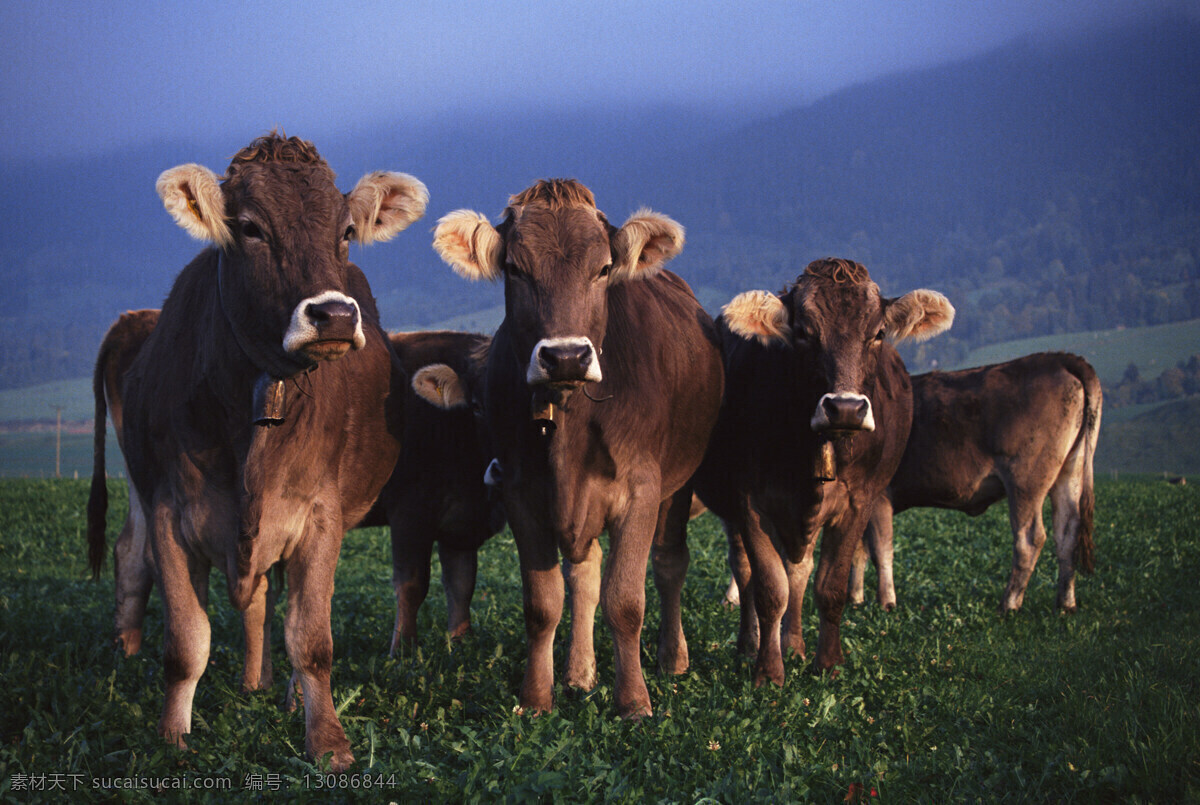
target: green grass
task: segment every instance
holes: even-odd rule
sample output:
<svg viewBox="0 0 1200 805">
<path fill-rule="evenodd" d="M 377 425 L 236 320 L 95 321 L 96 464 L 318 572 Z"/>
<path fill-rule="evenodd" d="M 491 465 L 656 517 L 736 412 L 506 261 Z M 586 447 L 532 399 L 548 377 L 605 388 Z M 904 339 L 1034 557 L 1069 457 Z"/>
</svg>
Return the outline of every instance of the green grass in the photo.
<svg viewBox="0 0 1200 805">
<path fill-rule="evenodd" d="M 1118 383 L 1129 363 L 1137 364 L 1142 379 L 1151 379 L 1200 351 L 1200 318 L 1161 325 L 1053 335 L 1010 341 L 986 346 L 971 351 L 961 365 L 947 368 L 956 369 L 1000 362 L 1040 351 L 1067 351 L 1081 355 L 1093 365 L 1104 383 Z"/>
<path fill-rule="evenodd" d="M 90 377 L 50 382 L 19 389 L 0 390 L 0 423 L 15 420 L 45 420 L 54 421 L 56 417 L 56 407 L 61 407 L 63 421 L 91 421 L 94 416 L 94 399 L 92 393 L 92 382 Z"/>
<path fill-rule="evenodd" d="M 692 565 L 685 590 L 685 627 L 690 643 L 692 670 L 674 679 L 652 673 L 656 599 L 650 593 L 643 656 L 656 715 L 638 724 L 613 717 L 611 640 L 605 627 L 596 632 L 601 687 L 586 695 L 559 690 L 557 710 L 537 719 L 514 714 L 524 654 L 519 576 L 512 538 L 505 532 L 482 549 L 472 637 L 453 646 L 443 638 L 444 602 L 436 590 L 421 613 L 422 649 L 395 661 L 385 656 L 393 618 L 388 538 L 381 528 L 351 532 L 344 545 L 333 603 L 335 654 L 332 690 L 358 761 L 353 771 L 385 784 L 384 790 L 335 792 L 334 800 L 405 801 L 842 802 L 851 791 L 876 789 L 880 801 L 1197 801 L 1200 790 L 1200 592 L 1193 573 L 1200 564 L 1200 493 L 1157 481 L 1100 482 L 1097 507 L 1098 573 L 1078 582 L 1080 613 L 1069 617 L 1053 612 L 1055 562 L 1047 549 L 1028 592 L 1025 611 L 1003 619 L 995 614 L 1010 562 L 1010 536 L 1003 506 L 974 519 L 950 512 L 915 510 L 897 518 L 896 578 L 900 607 L 889 615 L 870 605 L 845 612 L 846 665 L 837 679 L 811 677 L 792 659 L 785 688 L 751 686 L 749 663 L 733 655 L 736 616 L 719 605 L 727 574 L 720 526 L 709 514 L 691 524 Z M 244 801 L 246 780 L 274 781 L 300 800 L 328 798 L 312 787 L 319 771 L 303 759 L 303 718 L 280 710 L 282 688 L 240 695 L 240 624 L 215 574 L 209 609 L 214 623 L 211 662 L 197 692 L 190 751 L 166 747 L 154 733 L 163 695 L 160 602 L 152 597 L 143 652 L 126 660 L 111 648 L 113 593 L 110 568 L 94 583 L 84 570 L 84 481 L 0 481 L 0 800 L 57 801 L 54 795 L 15 790 L 14 781 L 75 774 L 82 787 L 112 777 L 229 778 L 231 791 L 189 791 L 189 801 Z M 277 681 L 289 674 L 277 616 L 274 647 Z M 124 507 L 123 483 L 111 480 L 113 533 Z M 71 801 L 111 799 L 114 792 L 80 788 Z M 154 791 L 122 791 L 121 802 L 151 802 Z M 815 620 L 810 598 L 805 635 L 814 642 Z M 555 652 L 561 669 L 566 623 Z"/>
</svg>

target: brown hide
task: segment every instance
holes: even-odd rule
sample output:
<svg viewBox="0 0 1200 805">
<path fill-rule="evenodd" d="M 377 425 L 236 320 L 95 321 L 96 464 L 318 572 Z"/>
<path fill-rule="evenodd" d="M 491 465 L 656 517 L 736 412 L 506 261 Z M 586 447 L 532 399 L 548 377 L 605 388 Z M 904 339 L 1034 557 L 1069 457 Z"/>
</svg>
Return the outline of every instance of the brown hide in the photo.
<svg viewBox="0 0 1200 805">
<path fill-rule="evenodd" d="M 177 204 L 173 213 L 224 245 L 204 251 L 176 279 L 155 327 L 126 375 L 124 389 L 124 446 L 130 474 L 146 516 L 158 587 L 164 599 L 166 700 L 158 731 L 177 744 L 190 729 L 191 700 L 208 658 L 207 577 L 210 566 L 225 572 L 233 605 L 258 612 L 265 606 L 267 570 L 279 561 L 287 575 L 288 599 L 285 639 L 296 682 L 304 692 L 307 754 L 315 759 L 332 752 L 334 769 L 345 769 L 354 759 L 333 707 L 329 678 L 332 656 L 330 616 L 333 576 L 345 527 L 363 518 L 394 466 L 400 443 L 389 422 L 399 422 L 405 377 L 386 341 L 365 276 L 348 259 L 348 242 L 362 225 L 333 183 L 333 173 L 308 142 L 271 135 L 239 152 L 218 190 L 211 181 L 185 184 L 185 194 L 207 186 L 224 203 Z M 264 377 L 283 380 L 287 407 L 279 425 L 255 425 L 255 387 Z M 159 179 L 165 204 L 181 194 Z"/>
<path fill-rule="evenodd" d="M 877 559 L 880 603 L 889 608 L 896 603 L 891 575 L 892 513 L 923 506 L 956 509 L 976 516 L 1004 497 L 1008 498 L 1014 543 L 1013 567 L 1001 609 L 1018 609 L 1046 536 L 1042 522 L 1043 501 L 1050 495 L 1056 550 L 1059 566 L 1057 605 L 1069 611 L 1075 609 L 1074 580 L 1076 566 L 1090 574 L 1094 565 L 1092 464 L 1101 417 L 1102 393 L 1095 371 L 1083 358 L 1067 353 L 1038 353 L 1004 363 L 953 372 L 936 372 L 913 377 L 914 415 L 913 426 L 903 459 L 866 533 L 865 542 Z M 866 556 L 859 556 L 850 594 L 861 601 L 861 569 Z"/>
<path fill-rule="evenodd" d="M 491 457 L 477 413 L 469 406 L 446 410 L 430 404 L 408 389 L 405 398 L 402 448 L 396 467 L 364 525 L 390 525 L 397 614 L 390 648 L 393 654 L 403 645 L 417 644 L 417 613 L 429 590 L 432 547 L 437 543 L 448 610 L 448 631 L 452 637 L 460 637 L 470 630 L 470 601 L 474 591 L 479 546 L 504 526 L 503 508 L 482 482 Z M 423 366 L 445 363 L 463 377 L 475 371 L 473 356 L 485 350 L 491 338 L 479 334 L 439 331 L 390 334 L 391 343 L 410 378 Z"/>
<path fill-rule="evenodd" d="M 771 325 L 779 335 L 759 340 L 730 332 L 727 312 L 719 319 L 726 370 L 726 392 L 719 421 L 695 486 L 702 500 L 724 521 L 730 540 L 730 557 L 743 605 L 738 649 L 757 654 L 755 681 L 784 682 L 783 651 L 789 648 L 804 656 L 800 614 L 803 595 L 812 568 L 815 541 L 824 529 L 815 589 L 821 624 L 813 668 L 823 671 L 841 663 L 840 623 L 852 559 L 875 500 L 898 466 L 911 422 L 911 389 L 908 374 L 894 348 L 883 339 L 894 300 L 884 299 L 862 266 L 847 260 L 826 260 L 814 262 L 779 299 L 781 321 Z M 817 469 L 831 462 L 833 480 L 823 480 Z"/>
<path fill-rule="evenodd" d="M 483 390 L 488 429 L 504 473 L 504 505 L 520 552 L 529 656 L 519 701 L 527 711 L 547 710 L 553 706 L 552 646 L 563 603 L 563 580 L 556 563 L 561 549 L 572 591 L 572 631 L 567 683 L 588 688 L 596 682 L 590 623 L 598 602 L 615 637 L 617 710 L 623 717 L 650 714 L 651 706 L 641 670 L 640 647 L 646 565 L 652 551 L 664 609 L 658 656 L 661 669 L 678 672 L 688 667 L 679 614 L 679 594 L 687 562 L 685 536 L 690 479 L 701 458 L 718 410 L 722 386 L 721 362 L 712 323 L 681 278 L 657 268 L 683 245 L 681 228 L 663 217 L 641 212 L 617 230 L 593 205 L 590 191 L 573 181 L 543 181 L 512 199 L 504 221 L 496 228 L 495 260 L 481 276 L 504 276 L 506 315 L 488 354 Z M 601 579 L 598 536 L 607 527 L 611 551 Z M 548 365 L 538 351 L 546 342 L 569 346 Z M 585 356 L 570 354 L 570 345 L 588 341 Z"/>
</svg>

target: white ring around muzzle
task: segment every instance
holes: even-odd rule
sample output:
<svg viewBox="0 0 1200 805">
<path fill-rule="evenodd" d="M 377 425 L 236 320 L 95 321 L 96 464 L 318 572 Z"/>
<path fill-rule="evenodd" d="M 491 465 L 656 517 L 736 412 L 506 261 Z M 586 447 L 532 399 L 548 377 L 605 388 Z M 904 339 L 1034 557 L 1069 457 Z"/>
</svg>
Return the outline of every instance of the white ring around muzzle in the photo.
<svg viewBox="0 0 1200 805">
<path fill-rule="evenodd" d="M 531 353 L 526 378 L 527 384 L 532 385 L 549 382 L 550 378 L 546 368 L 542 363 L 539 357 L 540 351 L 544 348 L 587 346 L 591 351 L 591 357 L 583 381 L 588 382 L 600 382 L 602 378 L 602 373 L 599 361 L 599 353 L 588 337 L 545 338 L 535 344 Z"/>
<path fill-rule="evenodd" d="M 352 342 L 354 349 L 364 348 L 366 340 L 363 332 L 361 311 L 356 300 L 338 291 L 326 291 L 303 300 L 294 308 L 289 327 L 283 338 L 283 349 L 288 352 L 294 352 L 319 339 L 318 331 L 307 315 L 306 310 L 309 305 L 318 305 L 330 302 L 342 302 L 352 306 L 356 314 L 356 324 Z"/>
<path fill-rule="evenodd" d="M 872 406 L 869 398 L 861 394 L 845 392 L 823 394 L 820 399 L 810 421 L 811 428 L 815 431 L 828 430 L 831 426 L 824 404 L 827 399 L 840 401 L 861 402 L 866 404 L 866 412 L 860 430 L 867 431 L 874 431 L 875 425 Z"/>
</svg>

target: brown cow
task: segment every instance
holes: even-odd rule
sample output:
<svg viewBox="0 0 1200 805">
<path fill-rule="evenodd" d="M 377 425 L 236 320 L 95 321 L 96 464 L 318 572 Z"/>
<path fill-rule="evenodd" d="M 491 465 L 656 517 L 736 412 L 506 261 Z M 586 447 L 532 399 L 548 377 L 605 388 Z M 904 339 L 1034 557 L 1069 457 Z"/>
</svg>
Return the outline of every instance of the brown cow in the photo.
<svg viewBox="0 0 1200 805">
<path fill-rule="evenodd" d="M 123 445 L 123 407 L 121 395 L 124 375 L 157 322 L 160 310 L 147 309 L 123 313 L 107 332 L 99 351 L 93 379 L 96 449 L 94 455 L 94 469 L 88 507 L 90 565 L 96 577 L 103 562 L 107 508 L 104 461 L 104 423 L 106 414 L 111 416 L 118 443 Z M 129 484 L 129 511 L 113 549 L 114 566 L 116 643 L 128 657 L 139 652 L 143 638 L 143 625 L 147 602 L 153 586 L 153 558 L 147 536 L 144 512 L 133 485 Z M 264 609 L 249 608 L 243 612 L 245 653 L 242 682 L 243 691 L 266 689 L 272 686 L 273 670 L 270 651 L 272 615 L 280 586 L 276 583 L 269 586 Z"/>
<path fill-rule="evenodd" d="M 1013 539 L 1013 567 L 1001 607 L 1004 611 L 1018 610 L 1046 537 L 1042 519 L 1043 503 L 1049 493 L 1058 565 L 1057 607 L 1075 611 L 1075 566 L 1089 574 L 1094 568 L 1093 515 L 1093 460 L 1100 424 L 1103 393 L 1095 371 L 1083 358 L 1068 353 L 1039 353 L 1004 363 L 953 372 L 934 372 L 913 377 L 914 420 L 900 467 L 878 503 L 863 540 L 876 559 L 879 603 L 889 610 L 896 602 L 892 570 L 892 515 L 906 509 L 924 506 L 954 509 L 976 516 L 1007 496 Z M 856 604 L 863 600 L 862 576 L 866 558 L 865 548 L 859 550 L 851 579 L 850 596 Z"/>
<path fill-rule="evenodd" d="M 667 217 L 642 210 L 617 229 L 597 210 L 591 191 L 573 180 L 541 181 L 511 199 L 498 228 L 476 213 L 461 210 L 445 216 L 436 227 L 434 248 L 459 273 L 471 279 L 504 279 L 506 315 L 488 353 L 484 382 L 484 409 L 495 452 L 504 471 L 503 500 L 520 555 L 529 653 L 519 703 L 530 712 L 553 707 L 553 639 L 563 606 L 563 579 L 556 565 L 559 550 L 570 563 L 573 616 L 568 685 L 589 688 L 596 680 L 591 625 L 597 602 L 615 638 L 617 711 L 628 718 L 652 713 L 640 661 L 646 565 L 653 545 L 655 578 L 664 606 L 657 661 L 661 670 L 681 673 L 688 665 L 680 618 L 680 594 L 688 560 L 685 540 L 691 476 L 700 461 L 719 408 L 723 377 L 715 331 L 686 283 L 660 267 L 683 248 L 683 228 Z M 601 581 L 599 534 L 608 528 L 610 552 Z"/>
<path fill-rule="evenodd" d="M 749 650 L 757 641 L 756 684 L 769 680 L 782 685 L 784 674 L 780 628 L 785 607 L 790 608 L 784 643 L 804 657 L 800 612 L 818 531 L 825 528 L 815 590 L 821 625 L 813 668 L 823 671 L 841 663 L 840 623 L 852 558 L 876 499 L 899 464 L 911 421 L 911 391 L 907 371 L 895 350 L 885 339 L 927 338 L 949 327 L 954 310 L 941 294 L 920 289 L 897 299 L 884 299 L 864 267 L 847 260 L 814 261 L 788 290 L 780 295 L 758 291 L 742 294 L 729 303 L 717 323 L 722 334 L 727 382 L 721 416 L 696 484 L 702 500 L 725 521 L 734 560 L 743 537 L 750 564 L 733 565 L 744 612 L 753 607 L 758 636 L 744 615 L 738 645 Z"/>
<path fill-rule="evenodd" d="M 306 751 L 314 760 L 332 752 L 332 767 L 344 770 L 354 759 L 332 703 L 330 607 L 334 572 L 344 532 L 365 514 L 394 467 L 400 444 L 387 422 L 398 420 L 405 379 L 382 331 L 366 277 L 348 259 L 349 242 L 387 240 L 423 214 L 428 193 L 420 182 L 404 174 L 370 173 L 345 197 L 335 187 L 333 173 L 309 142 L 270 134 L 236 154 L 222 181 L 208 169 L 190 164 L 164 172 L 156 185 L 167 209 L 192 235 L 214 242 L 177 277 L 156 325 L 124 378 L 123 443 L 128 469 L 145 513 L 157 587 L 164 599 L 166 700 L 158 731 L 181 746 L 191 726 L 191 700 L 208 659 L 207 576 L 212 565 L 226 573 L 231 602 L 240 610 L 265 608 L 268 569 L 281 561 L 288 580 L 285 644 L 306 706 Z"/>
<path fill-rule="evenodd" d="M 432 546 L 437 543 L 448 610 L 448 632 L 455 639 L 470 631 L 470 603 L 474 591 L 479 546 L 504 526 L 503 508 L 483 484 L 490 457 L 481 425 L 463 397 L 431 403 L 423 396 L 436 387 L 417 389 L 421 368 L 434 363 L 464 375 L 475 354 L 485 352 L 491 338 L 473 333 L 434 331 L 426 332 L 391 333 L 391 343 L 412 383 L 405 401 L 402 447 L 398 462 L 374 509 L 360 525 L 390 525 L 397 613 L 390 651 L 394 655 L 403 644 L 417 644 L 417 613 L 429 590 Z"/>
</svg>

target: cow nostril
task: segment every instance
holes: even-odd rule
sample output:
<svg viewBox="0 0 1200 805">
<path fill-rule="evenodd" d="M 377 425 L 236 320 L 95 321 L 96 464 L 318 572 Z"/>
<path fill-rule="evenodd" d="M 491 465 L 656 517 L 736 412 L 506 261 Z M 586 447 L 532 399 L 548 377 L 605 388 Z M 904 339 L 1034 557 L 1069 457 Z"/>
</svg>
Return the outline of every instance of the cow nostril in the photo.
<svg viewBox="0 0 1200 805">
<path fill-rule="evenodd" d="M 318 327 L 338 321 L 352 322 L 357 315 L 354 306 L 346 302 L 340 301 L 329 301 L 325 302 L 307 305 L 305 312 L 311 322 Z"/>
</svg>

